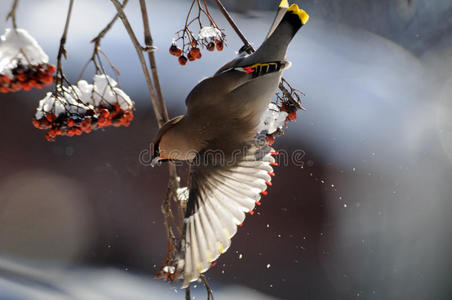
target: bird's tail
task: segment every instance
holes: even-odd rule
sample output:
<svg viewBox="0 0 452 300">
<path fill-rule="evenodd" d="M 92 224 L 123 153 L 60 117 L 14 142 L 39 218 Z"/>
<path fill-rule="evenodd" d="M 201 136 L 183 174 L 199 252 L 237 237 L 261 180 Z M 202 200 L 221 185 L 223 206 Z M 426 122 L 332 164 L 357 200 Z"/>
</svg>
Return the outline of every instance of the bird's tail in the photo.
<svg viewBox="0 0 452 300">
<path fill-rule="evenodd" d="M 288 0 L 282 0 L 279 6 L 277 14 L 264 42 L 256 52 L 254 56 L 258 61 L 261 57 L 267 60 L 272 60 L 276 61 L 284 59 L 288 45 L 297 32 L 309 19 L 309 15 L 304 10 L 299 8 L 297 4 L 293 4 L 289 6 Z"/>
</svg>

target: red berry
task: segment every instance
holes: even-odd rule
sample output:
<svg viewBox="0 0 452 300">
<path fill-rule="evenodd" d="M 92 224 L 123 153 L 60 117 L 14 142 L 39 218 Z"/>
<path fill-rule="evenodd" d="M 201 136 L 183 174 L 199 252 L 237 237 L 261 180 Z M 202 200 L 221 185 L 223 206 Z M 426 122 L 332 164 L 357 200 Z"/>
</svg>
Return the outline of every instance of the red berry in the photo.
<svg viewBox="0 0 452 300">
<path fill-rule="evenodd" d="M 72 128 L 71 128 L 67 130 L 67 136 L 71 137 L 74 136 L 75 132 L 76 131 Z"/>
<path fill-rule="evenodd" d="M 54 141 L 54 137 L 52 137 L 48 134 L 50 133 L 46 133 L 45 137 L 47 141 L 50 141 L 48 142 L 53 141 Z"/>
<path fill-rule="evenodd" d="M 196 47 L 198 43 L 197 42 L 197 41 L 193 39 L 190 43 L 190 44 L 192 47 Z"/>
<path fill-rule="evenodd" d="M 82 121 L 81 124 L 81 128 L 83 129 L 89 127 L 91 124 L 91 119 L 86 119 Z"/>
<path fill-rule="evenodd" d="M 70 118 L 66 121 L 68 122 L 66 122 L 68 127 L 73 127 L 75 124 L 74 120 Z"/>
<path fill-rule="evenodd" d="M 265 138 L 265 140 L 267 143 L 267 144 L 271 146 L 271 144 L 272 146 L 275 140 L 273 136 L 269 135 L 268 134 Z"/>
<path fill-rule="evenodd" d="M 218 51 L 222 51 L 224 48 L 224 42 L 221 40 L 215 40 L 216 48 Z"/>
<path fill-rule="evenodd" d="M 287 118 L 289 121 L 293 121 L 296 120 L 297 116 L 297 114 L 294 110 L 294 112 L 290 112 L 287 117 Z"/>
<path fill-rule="evenodd" d="M 190 53 L 188 53 L 187 57 L 189 61 L 195 61 L 197 58 L 193 55 Z"/>
<path fill-rule="evenodd" d="M 178 63 L 181 65 L 186 65 L 187 63 L 187 58 L 185 56 L 181 55 L 178 59 Z"/>
<path fill-rule="evenodd" d="M 169 53 L 172 55 L 177 57 L 181 55 L 182 53 L 182 49 L 181 49 L 174 44 L 172 44 L 169 50 Z"/>
<path fill-rule="evenodd" d="M 215 43 L 213 42 L 209 42 L 206 47 L 208 51 L 214 51 L 215 49 Z"/>
<path fill-rule="evenodd" d="M 201 58 L 202 54 L 201 56 L 201 52 L 199 48 L 195 47 L 191 49 L 189 53 L 189 55 L 193 56 L 196 60 L 197 59 Z"/>
<path fill-rule="evenodd" d="M 108 118 L 110 114 L 110 112 L 106 109 L 101 109 L 100 112 L 101 116 L 105 118 Z"/>
<path fill-rule="evenodd" d="M 46 68 L 46 72 L 49 74 L 52 74 L 56 72 L 56 68 L 55 66 L 51 64 L 47 64 Z"/>
<path fill-rule="evenodd" d="M 4 82 L 2 83 L 6 85 L 9 84 L 11 80 L 10 79 L 8 76 L 4 75 L 2 76 L 0 76 L 0 82 Z"/>
<path fill-rule="evenodd" d="M 39 79 L 43 82 L 46 83 L 52 83 L 53 81 L 53 76 L 52 76 L 48 74 L 44 75 Z"/>
<path fill-rule="evenodd" d="M 47 118 L 48 122 L 52 123 L 56 118 L 55 114 L 51 113 L 48 113 L 46 116 L 46 120 Z"/>
<path fill-rule="evenodd" d="M 16 79 L 17 79 L 22 82 L 26 80 L 27 78 L 26 74 L 25 73 L 21 73 L 17 75 L 16 74 Z"/>
<path fill-rule="evenodd" d="M 51 138 L 55 138 L 57 134 L 56 135 L 56 130 L 54 129 L 49 129 L 48 134 Z"/>
<path fill-rule="evenodd" d="M 41 125 L 39 121 L 35 119 L 33 119 L 32 123 L 35 128 L 40 129 Z"/>
</svg>

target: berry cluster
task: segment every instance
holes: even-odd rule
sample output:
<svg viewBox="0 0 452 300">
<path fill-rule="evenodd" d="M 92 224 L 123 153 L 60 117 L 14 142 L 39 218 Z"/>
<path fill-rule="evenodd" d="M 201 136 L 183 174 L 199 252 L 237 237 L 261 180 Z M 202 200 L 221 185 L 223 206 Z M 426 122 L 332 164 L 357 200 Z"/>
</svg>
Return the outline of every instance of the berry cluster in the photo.
<svg viewBox="0 0 452 300">
<path fill-rule="evenodd" d="M 293 104 L 289 102 L 284 102 L 281 104 L 280 111 L 283 111 L 287 113 L 287 116 L 286 121 L 295 121 L 297 117 L 297 110 L 298 108 Z"/>
<path fill-rule="evenodd" d="M 31 65 L 23 64 L 19 61 L 18 65 L 9 72 L 12 76 L 11 79 L 10 76 L 0 74 L 0 93 L 16 92 L 21 90 L 28 91 L 34 88 L 41 89 L 50 85 L 53 81 L 53 75 L 57 69 L 54 65 L 48 64 Z"/>
<path fill-rule="evenodd" d="M 128 127 L 133 119 L 134 104 L 126 94 L 120 89 L 115 87 L 117 83 L 106 75 L 96 75 L 94 79 L 94 84 L 89 84 L 85 81 L 79 81 L 77 86 L 62 87 L 58 87 L 57 92 L 52 93 L 48 93 L 46 97 L 40 101 L 33 123 L 36 128 L 43 130 L 47 130 L 46 137 L 47 141 L 53 141 L 58 135 L 71 137 L 75 135 L 79 135 L 110 126 L 118 127 L 123 126 Z"/>
<path fill-rule="evenodd" d="M 225 41 L 225 34 L 219 29 L 215 26 L 203 26 L 200 31 L 197 38 L 195 38 L 191 31 L 187 28 L 183 30 L 178 33 L 179 37 L 173 41 L 169 49 L 169 53 L 174 56 L 178 57 L 178 63 L 181 65 L 186 65 L 188 61 L 194 61 L 202 57 L 201 48 L 204 48 L 211 52 L 215 50 L 221 51 L 224 49 Z M 177 46 L 177 42 L 182 40 L 182 48 Z M 190 41 L 187 44 L 186 40 Z"/>
<path fill-rule="evenodd" d="M 41 89 L 46 86 L 50 85 L 53 81 L 53 75 L 56 70 L 55 66 L 48 64 L 48 57 L 43 51 L 35 39 L 22 29 L 7 29 L 5 34 L 1 36 L 0 53 L 0 92 L 4 93 L 9 92 L 14 92 L 22 90 L 28 91 L 34 88 Z"/>
<path fill-rule="evenodd" d="M 284 133 L 283 129 L 288 121 L 294 121 L 297 117 L 297 107 L 293 104 L 287 101 L 283 101 L 285 102 L 281 102 L 280 106 L 275 103 L 271 102 L 268 106 L 262 117 L 260 124 L 257 129 L 257 134 L 265 134 L 265 140 L 267 144 L 271 145 L 275 142 L 275 137 Z"/>
</svg>

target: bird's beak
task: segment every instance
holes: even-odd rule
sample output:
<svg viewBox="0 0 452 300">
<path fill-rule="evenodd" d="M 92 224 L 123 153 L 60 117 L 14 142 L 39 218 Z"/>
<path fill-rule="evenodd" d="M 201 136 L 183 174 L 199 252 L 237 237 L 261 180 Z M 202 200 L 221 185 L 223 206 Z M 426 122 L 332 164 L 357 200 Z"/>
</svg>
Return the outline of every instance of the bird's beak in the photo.
<svg viewBox="0 0 452 300">
<path fill-rule="evenodd" d="M 155 167 L 159 162 L 161 158 L 158 156 L 153 156 L 150 164 L 152 166 L 150 167 Z"/>
</svg>

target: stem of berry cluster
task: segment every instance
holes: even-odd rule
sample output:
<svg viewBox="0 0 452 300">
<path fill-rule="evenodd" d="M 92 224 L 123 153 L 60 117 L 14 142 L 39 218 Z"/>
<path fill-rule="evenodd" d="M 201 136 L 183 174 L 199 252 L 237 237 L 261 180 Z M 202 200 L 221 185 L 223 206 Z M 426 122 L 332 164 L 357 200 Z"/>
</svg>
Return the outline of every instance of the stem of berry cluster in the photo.
<svg viewBox="0 0 452 300">
<path fill-rule="evenodd" d="M 66 55 L 65 42 L 66 44 L 68 30 L 72 13 L 73 3 L 74 5 L 74 0 L 69 0 L 69 6 L 65 24 L 63 33 L 61 38 L 58 52 L 57 57 L 57 69 L 55 77 L 55 91 L 57 91 L 57 87 L 63 83 L 64 73 L 63 75 L 62 66 L 62 59 L 63 55 L 66 59 Z"/>
<path fill-rule="evenodd" d="M 250 54 L 255 51 L 253 47 L 252 46 L 238 27 L 237 25 L 229 13 L 223 5 L 220 0 L 214 0 L 220 10 L 230 25 L 242 41 L 247 49 L 248 49 Z"/>
<path fill-rule="evenodd" d="M 14 0 L 12 7 L 10 11 L 7 15 L 6 20 L 10 19 L 11 17 L 13 27 L 16 31 L 17 30 L 16 15 L 16 11 L 18 4 L 19 0 Z"/>
</svg>

